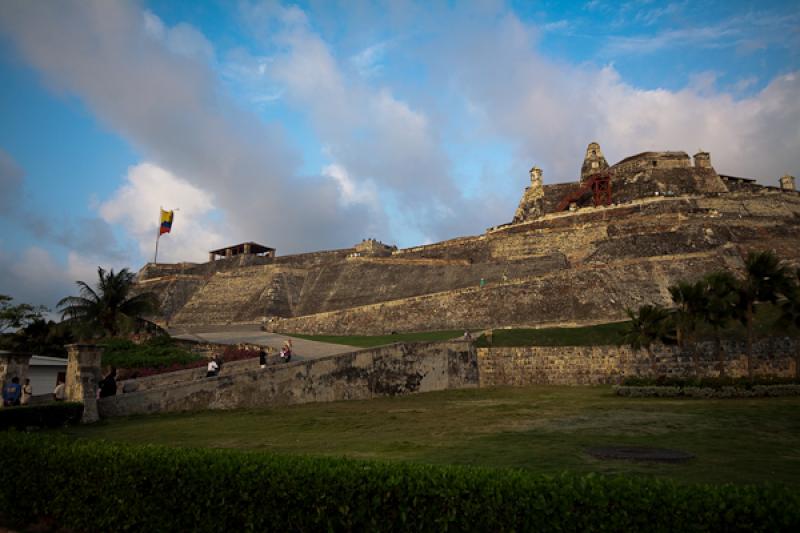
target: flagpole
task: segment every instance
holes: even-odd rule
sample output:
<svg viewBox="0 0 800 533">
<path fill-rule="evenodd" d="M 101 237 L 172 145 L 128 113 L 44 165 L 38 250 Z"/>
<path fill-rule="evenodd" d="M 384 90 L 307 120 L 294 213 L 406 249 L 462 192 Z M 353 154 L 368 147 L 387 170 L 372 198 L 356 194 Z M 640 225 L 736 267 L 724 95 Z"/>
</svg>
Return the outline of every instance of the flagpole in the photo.
<svg viewBox="0 0 800 533">
<path fill-rule="evenodd" d="M 159 222 L 157 230 L 157 236 L 155 248 L 154 263 L 155 264 L 157 264 L 157 262 L 158 246 L 161 234 L 161 216 L 159 216 Z M 159 212 L 160 214 L 162 210 L 163 212 L 163 207 L 161 207 Z"/>
</svg>

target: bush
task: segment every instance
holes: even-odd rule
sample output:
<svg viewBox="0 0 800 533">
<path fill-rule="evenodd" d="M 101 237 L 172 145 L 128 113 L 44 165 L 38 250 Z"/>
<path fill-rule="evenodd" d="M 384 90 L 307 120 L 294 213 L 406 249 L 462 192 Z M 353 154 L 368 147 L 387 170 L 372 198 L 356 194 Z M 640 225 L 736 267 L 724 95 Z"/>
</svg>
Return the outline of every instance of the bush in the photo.
<svg viewBox="0 0 800 533">
<path fill-rule="evenodd" d="M 104 351 L 102 359 L 103 365 L 115 366 L 119 369 L 131 369 L 138 368 L 161 369 L 170 367 L 179 369 L 202 365 L 205 357 L 185 350 L 176 346 L 169 336 L 156 336 L 143 343 L 138 345 L 127 339 L 110 339 L 103 342 Z"/>
<path fill-rule="evenodd" d="M 756 377 L 752 379 L 745 377 L 736 378 L 730 377 L 675 378 L 663 376 L 654 378 L 650 377 L 630 377 L 623 380 L 622 386 L 660 386 L 684 388 L 687 387 L 693 387 L 719 389 L 726 387 L 731 387 L 749 390 L 756 386 L 763 385 L 790 385 L 795 384 L 800 385 L 800 380 L 793 378 L 789 378 L 770 376 Z"/>
<path fill-rule="evenodd" d="M 224 450 L 182 449 L 114 444 L 100 441 L 71 440 L 64 436 L 0 433 L 0 470 L 15 483 L 0 484 L 0 507 L 12 525 L 25 525 L 42 516 L 52 516 L 61 527 L 84 531 L 445 531 L 787 531 L 800 529 L 800 497 L 793 489 L 777 486 L 693 486 L 646 478 L 560 475 L 544 476 L 521 471 L 371 462 L 339 459 L 280 456 Z"/>
<path fill-rule="evenodd" d="M 796 384 L 756 385 L 748 388 L 731 386 L 708 387 L 698 386 L 672 386 L 660 385 L 622 386 L 614 387 L 615 395 L 629 397 L 680 397 L 703 398 L 738 398 L 761 397 L 794 396 L 800 396 L 800 385 Z"/>
<path fill-rule="evenodd" d="M 6 430 L 12 428 L 23 430 L 30 428 L 55 428 L 80 422 L 83 411 L 83 404 L 78 402 L 55 402 L 49 404 L 4 408 L 0 409 L 0 430 Z"/>
</svg>

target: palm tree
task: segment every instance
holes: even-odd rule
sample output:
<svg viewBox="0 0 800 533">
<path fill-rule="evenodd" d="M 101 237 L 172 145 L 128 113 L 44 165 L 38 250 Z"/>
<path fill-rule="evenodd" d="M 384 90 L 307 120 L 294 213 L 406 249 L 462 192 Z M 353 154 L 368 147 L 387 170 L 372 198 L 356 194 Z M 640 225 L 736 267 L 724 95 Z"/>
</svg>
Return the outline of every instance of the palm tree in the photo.
<svg viewBox="0 0 800 533">
<path fill-rule="evenodd" d="M 713 328 L 720 375 L 724 377 L 724 354 L 721 344 L 721 331 L 727 324 L 729 320 L 737 315 L 737 308 L 739 304 L 739 297 L 736 277 L 726 271 L 718 271 L 707 275 L 703 278 L 702 283 L 705 300 L 705 306 L 703 310 L 703 320 Z"/>
<path fill-rule="evenodd" d="M 650 365 L 651 373 L 655 376 L 656 362 L 651 346 L 655 342 L 669 342 L 670 338 L 669 311 L 657 305 L 644 305 L 639 308 L 638 313 L 628 308 L 626 312 L 631 320 L 628 329 L 623 334 L 622 343 L 627 344 L 635 351 L 643 348 L 647 351 Z"/>
<path fill-rule="evenodd" d="M 673 312 L 672 317 L 675 323 L 678 345 L 683 349 L 691 345 L 691 354 L 696 375 L 699 371 L 699 363 L 697 351 L 694 345 L 696 331 L 703 319 L 706 302 L 703 281 L 693 283 L 682 281 L 668 288 L 672 299 L 677 308 Z"/>
<path fill-rule="evenodd" d="M 154 293 L 146 292 L 131 296 L 131 291 L 134 284 L 134 275 L 126 268 L 115 273 L 113 269 L 107 272 L 102 267 L 98 267 L 98 282 L 95 290 L 85 281 L 76 281 L 80 289 L 80 297 L 71 296 L 64 298 L 57 304 L 62 314 L 62 318 L 87 327 L 93 331 L 102 330 L 106 335 L 114 337 L 119 331 L 120 319 L 126 317 L 135 320 L 155 311 L 157 307 L 157 301 Z"/>
<path fill-rule="evenodd" d="M 788 269 L 780 264 L 779 258 L 771 251 L 749 252 L 745 262 L 745 278 L 738 281 L 740 320 L 747 328 L 747 361 L 748 377 L 753 378 L 752 346 L 753 338 L 754 307 L 756 303 L 763 302 L 776 303 L 780 295 L 786 296 L 790 291 L 792 285 Z"/>
</svg>

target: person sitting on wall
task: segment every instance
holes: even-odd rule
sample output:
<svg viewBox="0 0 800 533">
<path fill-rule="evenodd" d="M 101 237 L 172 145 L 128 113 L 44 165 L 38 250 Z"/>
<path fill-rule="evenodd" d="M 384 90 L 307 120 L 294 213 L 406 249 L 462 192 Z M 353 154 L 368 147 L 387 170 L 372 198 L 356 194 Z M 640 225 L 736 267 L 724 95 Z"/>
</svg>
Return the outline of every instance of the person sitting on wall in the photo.
<svg viewBox="0 0 800 533">
<path fill-rule="evenodd" d="M 55 402 L 56 401 L 63 401 L 66 399 L 65 388 L 65 384 L 63 380 L 59 378 L 57 381 L 57 384 L 53 392 Z"/>
<path fill-rule="evenodd" d="M 291 351 L 287 346 L 285 346 L 281 348 L 280 356 L 283 361 L 288 363 L 291 359 L 292 352 Z"/>
<path fill-rule="evenodd" d="M 3 404 L 7 407 L 20 405 L 21 388 L 18 377 L 13 377 L 10 383 L 5 386 L 3 390 Z"/>
<path fill-rule="evenodd" d="M 110 371 L 108 375 L 100 382 L 100 386 L 99 397 L 102 398 L 116 395 L 117 390 L 117 386 L 116 379 L 117 373 L 116 368 L 112 366 Z"/>
<path fill-rule="evenodd" d="M 216 376 L 219 370 L 219 366 L 216 361 L 215 359 L 211 359 L 208 364 L 206 377 L 212 377 Z"/>
</svg>

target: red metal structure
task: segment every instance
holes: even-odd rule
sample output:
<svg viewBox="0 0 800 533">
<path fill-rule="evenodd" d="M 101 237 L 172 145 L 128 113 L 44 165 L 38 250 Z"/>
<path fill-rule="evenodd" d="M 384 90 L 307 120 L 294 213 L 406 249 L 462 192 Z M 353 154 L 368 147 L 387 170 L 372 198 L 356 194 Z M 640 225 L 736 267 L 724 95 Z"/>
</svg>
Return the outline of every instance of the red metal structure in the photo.
<svg viewBox="0 0 800 533">
<path fill-rule="evenodd" d="M 557 206 L 556 211 L 562 211 L 567 209 L 571 203 L 578 202 L 582 199 L 591 191 L 593 204 L 594 206 L 605 205 L 611 205 L 612 195 L 611 174 L 606 172 L 591 175 L 587 179 L 579 188 L 566 195 Z"/>
</svg>

